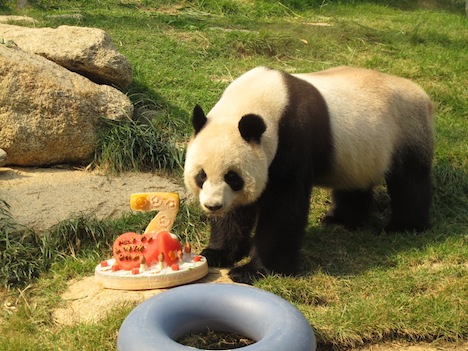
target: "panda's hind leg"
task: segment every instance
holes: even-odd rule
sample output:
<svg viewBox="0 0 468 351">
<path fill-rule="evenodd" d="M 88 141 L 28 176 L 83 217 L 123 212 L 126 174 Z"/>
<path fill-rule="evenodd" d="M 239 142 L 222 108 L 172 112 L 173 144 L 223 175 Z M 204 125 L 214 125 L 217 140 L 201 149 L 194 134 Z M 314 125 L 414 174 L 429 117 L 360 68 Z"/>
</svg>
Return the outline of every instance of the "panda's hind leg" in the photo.
<svg viewBox="0 0 468 351">
<path fill-rule="evenodd" d="M 391 217 L 385 231 L 392 232 L 415 231 L 420 232 L 430 228 L 430 211 L 432 199 L 431 162 L 426 158 L 407 150 L 399 161 L 386 176 L 387 190 L 391 200 Z"/>
<path fill-rule="evenodd" d="M 354 230 L 361 226 L 368 217 L 372 208 L 373 198 L 373 193 L 372 188 L 364 190 L 332 190 L 332 206 L 322 221 L 323 224 L 327 225 L 336 224 L 341 225 L 350 230 Z"/>
</svg>

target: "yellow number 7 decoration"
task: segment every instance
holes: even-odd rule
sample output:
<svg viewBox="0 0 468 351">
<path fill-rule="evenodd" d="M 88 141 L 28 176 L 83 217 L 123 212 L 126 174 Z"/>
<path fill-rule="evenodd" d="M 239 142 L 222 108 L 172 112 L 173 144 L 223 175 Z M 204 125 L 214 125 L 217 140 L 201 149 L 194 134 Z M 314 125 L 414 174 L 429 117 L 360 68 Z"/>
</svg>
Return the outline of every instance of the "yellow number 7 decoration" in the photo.
<svg viewBox="0 0 468 351">
<path fill-rule="evenodd" d="M 131 195 L 130 200 L 130 206 L 132 210 L 141 211 L 145 212 L 154 210 L 158 211 L 157 215 L 152 220 L 147 227 L 144 234 L 151 233 L 158 233 L 162 231 L 166 231 L 170 232 L 175 221 L 175 219 L 179 209 L 179 196 L 177 193 L 159 192 L 155 192 L 153 193 L 136 193 Z"/>
</svg>

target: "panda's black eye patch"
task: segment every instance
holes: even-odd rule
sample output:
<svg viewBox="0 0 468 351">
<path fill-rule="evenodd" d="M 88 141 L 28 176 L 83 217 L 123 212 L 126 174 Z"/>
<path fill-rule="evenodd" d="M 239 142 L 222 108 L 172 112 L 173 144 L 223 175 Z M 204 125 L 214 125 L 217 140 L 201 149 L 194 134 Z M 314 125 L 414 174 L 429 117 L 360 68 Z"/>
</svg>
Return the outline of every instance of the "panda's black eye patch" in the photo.
<svg viewBox="0 0 468 351">
<path fill-rule="evenodd" d="M 195 177 L 195 181 L 197 185 L 200 189 L 204 186 L 203 185 L 207 178 L 207 176 L 204 170 L 202 168 L 197 174 Z"/>
<path fill-rule="evenodd" d="M 238 191 L 242 189 L 244 185 L 244 181 L 240 175 L 234 171 L 231 170 L 226 173 L 224 177 L 225 182 L 230 186 L 233 191 Z"/>
</svg>

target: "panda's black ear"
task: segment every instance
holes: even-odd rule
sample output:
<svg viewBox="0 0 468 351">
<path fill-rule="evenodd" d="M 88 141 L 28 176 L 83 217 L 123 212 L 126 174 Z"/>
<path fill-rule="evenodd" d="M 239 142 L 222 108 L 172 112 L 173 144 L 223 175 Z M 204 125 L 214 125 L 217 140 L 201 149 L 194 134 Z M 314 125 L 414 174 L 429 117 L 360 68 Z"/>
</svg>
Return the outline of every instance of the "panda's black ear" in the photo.
<svg viewBox="0 0 468 351">
<path fill-rule="evenodd" d="M 266 130 L 266 124 L 260 116 L 253 114 L 248 114 L 243 116 L 239 122 L 238 127 L 241 135 L 247 142 L 251 142 L 260 143 L 261 137 Z"/>
<path fill-rule="evenodd" d="M 203 110 L 200 105 L 197 104 L 194 108 L 192 116 L 192 124 L 196 135 L 203 128 L 207 121 L 207 119 Z"/>
</svg>

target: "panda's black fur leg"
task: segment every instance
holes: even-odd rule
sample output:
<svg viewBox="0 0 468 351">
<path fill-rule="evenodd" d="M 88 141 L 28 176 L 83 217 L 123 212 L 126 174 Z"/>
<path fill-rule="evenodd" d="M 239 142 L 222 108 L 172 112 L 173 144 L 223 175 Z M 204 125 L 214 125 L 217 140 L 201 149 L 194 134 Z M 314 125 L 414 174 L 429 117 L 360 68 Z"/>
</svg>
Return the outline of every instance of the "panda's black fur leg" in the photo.
<svg viewBox="0 0 468 351">
<path fill-rule="evenodd" d="M 373 192 L 371 188 L 366 190 L 334 190 L 332 193 L 332 199 L 333 201 L 332 206 L 322 221 L 323 225 L 331 225 L 335 224 L 342 225 L 349 230 L 354 230 L 361 226 L 368 217 L 372 207 L 373 197 Z"/>
<path fill-rule="evenodd" d="M 249 263 L 231 270 L 230 277 L 235 281 L 249 284 L 267 274 L 274 274 L 293 275 L 298 271 L 300 256 L 300 249 L 305 233 L 305 228 L 307 224 L 309 206 L 310 190 L 302 189 L 294 191 L 293 188 L 283 189 L 276 187 L 269 187 L 261 199 L 261 207 L 257 223 L 252 250 L 250 254 L 251 259 Z"/>
<path fill-rule="evenodd" d="M 426 177 L 417 179 L 387 182 L 387 188 L 390 195 L 392 212 L 389 224 L 384 228 L 388 232 L 395 232 L 414 231 L 421 232 L 430 228 L 430 211 L 432 199 L 432 186 L 430 177 Z"/>
<path fill-rule="evenodd" d="M 420 182 L 414 182 L 411 187 L 410 183 L 402 185 L 401 184 L 391 186 L 389 192 L 391 199 L 391 207 L 392 211 L 389 223 L 385 229 L 388 232 L 397 232 L 412 231 L 421 232 L 430 228 L 430 211 L 432 194 L 430 181 L 422 181 Z"/>
<path fill-rule="evenodd" d="M 231 269 L 229 273 L 229 277 L 234 281 L 240 283 L 252 285 L 255 281 L 267 275 L 272 272 L 265 268 L 261 262 L 259 262 L 258 256 L 254 256 L 251 261 L 244 265 Z"/>
<path fill-rule="evenodd" d="M 422 232 L 430 227 L 430 211 L 432 203 L 431 158 L 426 157 L 410 150 L 405 150 L 392 169 L 386 176 L 387 190 L 391 200 L 391 216 L 389 224 L 385 228 L 387 232 L 396 232 L 413 231 Z"/>
<path fill-rule="evenodd" d="M 249 254 L 251 243 L 250 234 L 255 224 L 257 211 L 255 205 L 250 205 L 236 208 L 221 216 L 216 216 L 210 217 L 211 229 L 211 234 L 209 244 L 201 253 L 207 260 L 209 265 L 215 267 L 226 267 L 231 266 L 236 262 Z"/>
</svg>

